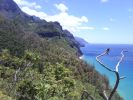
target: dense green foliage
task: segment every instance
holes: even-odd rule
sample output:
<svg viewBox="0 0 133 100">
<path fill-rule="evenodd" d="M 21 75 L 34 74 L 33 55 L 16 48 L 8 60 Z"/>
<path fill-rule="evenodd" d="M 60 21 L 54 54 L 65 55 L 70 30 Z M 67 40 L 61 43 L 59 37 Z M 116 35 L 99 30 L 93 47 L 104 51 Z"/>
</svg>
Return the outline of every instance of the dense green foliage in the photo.
<svg viewBox="0 0 133 100">
<path fill-rule="evenodd" d="M 39 53 L 27 51 L 25 51 L 24 55 L 21 57 L 12 56 L 9 52 L 8 50 L 3 50 L 0 54 L 0 64 L 1 62 L 0 69 L 0 89 L 7 95 L 11 96 L 10 98 L 11 100 L 11 97 L 18 100 L 77 100 L 75 99 L 80 100 L 83 91 L 86 90 L 93 96 L 99 100 L 103 100 L 102 99 L 99 95 L 99 91 L 104 87 L 99 87 L 103 85 L 101 84 L 108 84 L 108 82 L 106 78 L 99 75 L 94 69 L 95 68 L 87 68 L 83 70 L 87 72 L 88 70 L 88 74 L 84 72 L 78 72 L 82 74 L 76 74 L 76 73 L 70 66 L 63 63 L 64 62 L 60 63 L 53 64 L 50 62 L 46 62 L 42 61 L 42 57 Z M 116 96 L 118 98 L 113 100 L 120 100 L 120 98 Z M 79 71 L 83 71 L 82 67 Z M 98 82 L 100 78 L 101 82 Z"/>
<path fill-rule="evenodd" d="M 81 54 L 78 43 L 75 40 L 72 34 L 71 35 L 68 31 L 64 31 L 58 22 L 46 22 L 45 20 L 41 20 L 33 17 L 34 16 L 29 16 L 24 13 L 14 4 L 12 0 L 0 0 L 0 8 L 1 7 L 7 7 L 0 9 L 0 100 L 14 100 L 80 100 L 83 92 L 85 90 L 97 100 L 103 100 L 99 94 L 104 88 L 110 92 L 109 82 L 105 75 L 101 75 L 95 70 L 94 66 L 87 64 L 83 61 L 78 58 L 78 55 Z M 122 100 L 120 96 L 116 93 L 112 100 Z M 7 4 L 6 1 L 11 2 Z M 12 5 L 14 8 L 16 9 L 12 9 Z M 6 5 L 2 6 L 1 5 Z"/>
</svg>

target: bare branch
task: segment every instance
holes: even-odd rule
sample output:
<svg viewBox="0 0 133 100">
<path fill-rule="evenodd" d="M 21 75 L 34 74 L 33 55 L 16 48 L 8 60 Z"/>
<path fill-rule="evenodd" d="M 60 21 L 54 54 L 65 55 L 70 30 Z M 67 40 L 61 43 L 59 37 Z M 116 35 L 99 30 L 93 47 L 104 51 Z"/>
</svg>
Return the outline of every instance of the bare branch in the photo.
<svg viewBox="0 0 133 100">
<path fill-rule="evenodd" d="M 123 51 L 124 52 L 122 49 L 121 54 L 122 55 L 115 68 L 116 68 L 115 71 L 118 72 L 120 63 L 121 63 L 124 57 Z"/>
<path fill-rule="evenodd" d="M 105 90 L 104 89 L 103 93 L 106 99 L 107 100 L 108 100 L 108 98 Z"/>
<path fill-rule="evenodd" d="M 111 100 L 111 99 L 115 92 L 119 84 L 120 79 L 124 79 L 125 77 L 126 76 L 120 77 L 119 75 L 119 71 L 118 73 L 119 69 L 119 66 L 122 61 L 124 57 L 124 52 L 128 52 L 123 50 L 121 52 L 121 57 L 116 66 L 115 65 L 115 70 L 113 70 L 100 61 L 99 58 L 109 53 L 110 49 L 108 49 L 110 48 L 106 49 L 106 51 L 105 51 L 101 54 L 96 57 L 97 62 L 101 63 L 99 64 L 101 65 L 109 71 L 113 72 L 114 74 L 115 72 L 116 78 L 115 87 L 114 85 L 113 89 L 110 94 L 109 97 L 106 95 L 105 91 L 101 94 L 101 98 L 102 97 L 106 100 Z"/>
<path fill-rule="evenodd" d="M 96 57 L 97 62 L 101 63 L 99 64 L 101 65 L 109 71 L 113 72 L 115 71 L 111 69 L 106 65 L 99 60 L 100 57 L 104 56 L 109 53 L 109 49 L 108 49 L 101 54 Z"/>
<path fill-rule="evenodd" d="M 85 100 L 84 99 L 85 96 L 87 100 L 91 100 L 89 99 L 94 100 L 94 97 L 89 94 L 86 90 L 84 90 L 81 96 L 81 100 Z"/>
<path fill-rule="evenodd" d="M 99 94 L 104 100 L 108 100 L 108 98 L 106 94 L 106 93 L 105 89 L 104 91 L 99 93 Z"/>
<path fill-rule="evenodd" d="M 126 76 L 123 76 L 119 78 L 121 79 L 119 80 L 124 79 L 126 78 Z"/>
<path fill-rule="evenodd" d="M 112 91 L 111 92 L 109 96 L 109 99 L 107 100 L 111 100 L 111 99 L 116 91 L 116 90 L 118 87 L 120 79 L 119 74 L 118 72 L 115 72 L 116 78 L 115 86 L 114 86 Z"/>
<path fill-rule="evenodd" d="M 19 69 L 16 70 L 14 76 L 14 80 L 16 83 L 17 79 L 17 75 L 20 70 L 20 66 Z"/>
</svg>

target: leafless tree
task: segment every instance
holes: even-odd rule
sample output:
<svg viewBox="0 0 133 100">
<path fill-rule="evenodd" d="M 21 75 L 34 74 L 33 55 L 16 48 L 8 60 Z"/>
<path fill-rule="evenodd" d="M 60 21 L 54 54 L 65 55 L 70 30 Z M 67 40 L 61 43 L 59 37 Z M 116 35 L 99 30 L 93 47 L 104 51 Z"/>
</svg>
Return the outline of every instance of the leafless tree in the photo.
<svg viewBox="0 0 133 100">
<path fill-rule="evenodd" d="M 92 96 L 85 90 L 84 90 L 81 96 L 81 100 L 84 100 L 84 98 L 88 100 L 95 100 L 93 96 Z"/>
<path fill-rule="evenodd" d="M 104 92 L 99 95 L 105 100 L 111 100 L 111 99 L 116 91 L 119 84 L 120 80 L 125 78 L 125 76 L 120 77 L 119 72 L 119 66 L 122 61 L 124 57 L 124 52 L 128 52 L 123 50 L 121 52 L 121 57 L 116 66 L 115 65 L 115 70 L 113 70 L 102 62 L 100 60 L 101 57 L 107 55 L 109 53 L 110 49 L 111 48 L 106 49 L 106 51 L 105 51 L 101 54 L 96 57 L 96 61 L 103 67 L 109 71 L 115 73 L 116 79 L 115 84 L 110 94 L 109 95 L 108 97 L 105 90 L 102 91 Z"/>
</svg>

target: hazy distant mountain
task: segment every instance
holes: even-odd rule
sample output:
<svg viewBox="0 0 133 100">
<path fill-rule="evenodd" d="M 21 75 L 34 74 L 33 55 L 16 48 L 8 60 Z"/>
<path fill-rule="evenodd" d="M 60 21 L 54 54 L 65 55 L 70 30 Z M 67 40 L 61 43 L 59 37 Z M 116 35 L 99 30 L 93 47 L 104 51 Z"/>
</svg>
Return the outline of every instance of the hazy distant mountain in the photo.
<svg viewBox="0 0 133 100">
<path fill-rule="evenodd" d="M 80 46 L 84 47 L 85 45 L 89 44 L 87 41 L 82 38 L 78 37 L 75 37 L 76 41 L 78 41 L 80 45 Z"/>
</svg>

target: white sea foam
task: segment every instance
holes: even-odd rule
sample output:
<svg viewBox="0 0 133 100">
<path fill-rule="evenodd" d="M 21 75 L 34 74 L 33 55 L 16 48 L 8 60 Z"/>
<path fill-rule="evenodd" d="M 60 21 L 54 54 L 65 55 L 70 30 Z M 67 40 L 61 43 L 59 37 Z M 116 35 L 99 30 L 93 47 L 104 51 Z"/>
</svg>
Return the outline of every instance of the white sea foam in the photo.
<svg viewBox="0 0 133 100">
<path fill-rule="evenodd" d="M 83 59 L 83 56 L 80 56 L 79 59 Z"/>
</svg>

